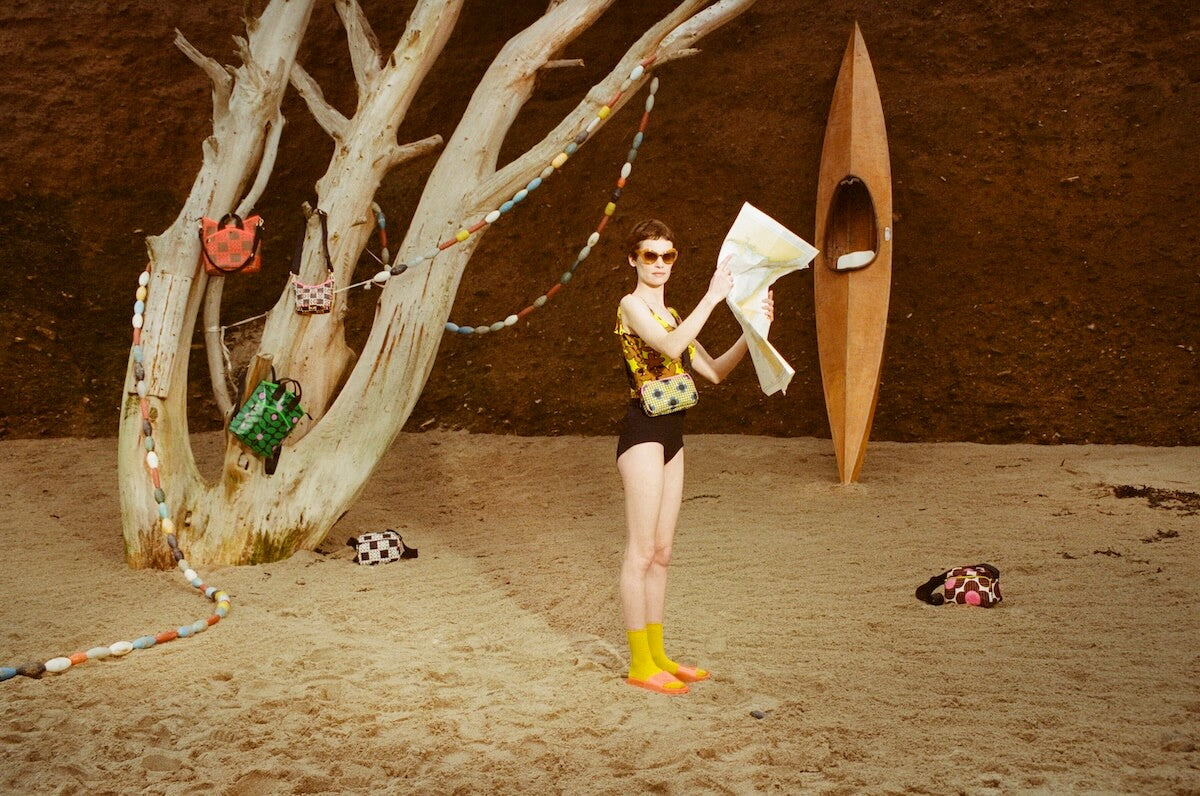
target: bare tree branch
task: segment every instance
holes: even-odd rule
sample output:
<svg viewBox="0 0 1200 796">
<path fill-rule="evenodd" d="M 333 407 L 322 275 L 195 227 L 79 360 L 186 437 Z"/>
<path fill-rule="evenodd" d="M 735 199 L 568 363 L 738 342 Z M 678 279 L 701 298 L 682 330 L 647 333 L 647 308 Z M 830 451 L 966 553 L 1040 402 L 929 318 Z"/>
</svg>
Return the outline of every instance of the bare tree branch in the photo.
<svg viewBox="0 0 1200 796">
<path fill-rule="evenodd" d="M 382 68 L 382 59 L 378 41 L 357 0 L 337 0 L 336 9 L 346 31 L 351 58 L 360 100 L 367 95 L 370 83 Z"/>
<path fill-rule="evenodd" d="M 726 24 L 750 8 L 755 0 L 721 0 L 713 5 L 701 11 L 679 26 L 664 38 L 659 49 L 661 62 L 695 54 L 694 44 L 714 30 Z"/>
<path fill-rule="evenodd" d="M 195 48 L 186 38 L 182 32 L 176 29 L 175 45 L 194 63 L 202 69 L 208 76 L 213 86 L 213 95 L 214 109 L 223 114 L 227 109 L 234 79 L 227 69 L 214 59 L 205 55 Z"/>
<path fill-rule="evenodd" d="M 569 67 L 581 67 L 585 65 L 583 59 L 577 58 L 572 59 L 559 59 L 548 61 L 542 66 L 542 69 L 551 69 Z"/>
<path fill-rule="evenodd" d="M 325 101 L 323 94 L 319 86 L 299 63 L 294 63 L 290 75 L 291 82 L 306 103 L 315 120 L 337 142 L 343 142 L 349 125 L 349 120 Z"/>
<path fill-rule="evenodd" d="M 255 207 L 265 188 L 273 171 L 282 132 L 286 122 L 281 110 L 270 124 L 270 131 L 264 146 L 264 151 L 254 183 L 235 211 L 240 216 L 244 217 Z"/>
<path fill-rule="evenodd" d="M 626 53 L 610 73 L 540 142 L 505 166 L 481 184 L 470 204 L 475 211 L 489 208 L 524 184 L 534 172 L 539 171 L 561 150 L 564 141 L 586 129 L 596 117 L 598 108 L 610 101 L 637 65 L 658 52 L 660 42 L 704 5 L 704 0 L 687 0 L 644 34 Z M 482 106 L 478 113 L 488 114 L 485 85 L 488 93 L 501 91 L 495 86 L 487 86 L 492 73 L 489 69 L 468 109 L 468 116 L 477 101 Z M 617 111 L 646 79 L 644 75 L 636 81 L 631 81 L 612 110 Z M 522 103 L 528 96 L 527 92 L 522 98 Z"/>
<path fill-rule="evenodd" d="M 433 135 L 421 140 L 407 144 L 395 146 L 388 151 L 387 156 L 389 169 L 399 164 L 434 152 L 444 144 L 441 135 Z"/>
</svg>

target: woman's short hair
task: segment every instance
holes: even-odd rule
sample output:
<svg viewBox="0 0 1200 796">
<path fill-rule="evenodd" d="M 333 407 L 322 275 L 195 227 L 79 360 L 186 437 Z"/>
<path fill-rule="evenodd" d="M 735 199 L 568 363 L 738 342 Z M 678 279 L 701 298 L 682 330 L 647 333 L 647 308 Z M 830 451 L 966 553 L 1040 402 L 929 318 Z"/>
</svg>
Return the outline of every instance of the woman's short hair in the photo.
<svg viewBox="0 0 1200 796">
<path fill-rule="evenodd" d="M 647 240 L 662 239 L 675 243 L 674 235 L 668 226 L 663 222 L 656 219 L 647 219 L 639 222 L 632 227 L 626 239 L 626 248 L 628 257 L 636 257 L 641 243 Z"/>
</svg>

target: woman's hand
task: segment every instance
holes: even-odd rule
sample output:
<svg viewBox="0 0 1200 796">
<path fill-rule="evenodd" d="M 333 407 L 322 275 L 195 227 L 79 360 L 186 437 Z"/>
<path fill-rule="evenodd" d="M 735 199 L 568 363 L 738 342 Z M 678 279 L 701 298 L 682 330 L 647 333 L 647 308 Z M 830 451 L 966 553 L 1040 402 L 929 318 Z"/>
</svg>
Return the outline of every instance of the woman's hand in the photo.
<svg viewBox="0 0 1200 796">
<path fill-rule="evenodd" d="M 725 299 L 731 291 L 733 284 L 733 278 L 727 263 L 728 258 L 719 263 L 710 281 L 706 296 L 714 305 Z"/>
<path fill-rule="evenodd" d="M 774 309 L 773 290 L 769 290 L 767 296 L 763 302 L 763 310 L 769 322 L 773 322 L 774 318 Z"/>
</svg>

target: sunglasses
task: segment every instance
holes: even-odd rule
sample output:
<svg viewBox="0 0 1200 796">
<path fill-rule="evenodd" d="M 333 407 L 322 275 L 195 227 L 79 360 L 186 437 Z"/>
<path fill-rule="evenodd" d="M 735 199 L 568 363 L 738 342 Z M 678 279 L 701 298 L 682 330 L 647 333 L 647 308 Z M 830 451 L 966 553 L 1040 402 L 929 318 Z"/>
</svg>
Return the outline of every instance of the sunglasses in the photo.
<svg viewBox="0 0 1200 796">
<path fill-rule="evenodd" d="M 637 252 L 637 256 L 641 263 L 648 266 L 654 264 L 660 257 L 665 265 L 670 266 L 677 260 L 678 252 L 674 249 L 670 249 L 662 253 L 642 249 Z"/>
</svg>

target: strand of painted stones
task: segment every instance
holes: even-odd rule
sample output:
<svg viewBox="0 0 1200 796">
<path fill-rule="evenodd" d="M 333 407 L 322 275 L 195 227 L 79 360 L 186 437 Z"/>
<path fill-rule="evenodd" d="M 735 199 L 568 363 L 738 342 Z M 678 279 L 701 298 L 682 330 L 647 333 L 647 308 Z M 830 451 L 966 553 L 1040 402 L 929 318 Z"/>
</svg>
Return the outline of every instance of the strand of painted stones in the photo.
<svg viewBox="0 0 1200 796">
<path fill-rule="evenodd" d="M 180 638 L 187 638 L 203 632 L 226 616 L 231 609 L 231 600 L 226 592 L 204 583 L 188 563 L 178 545 L 159 471 L 159 459 L 155 443 L 146 386 L 141 337 L 150 277 L 150 265 L 139 276 L 132 321 L 133 331 L 132 357 L 142 424 L 142 436 L 146 463 L 153 486 L 160 526 L 179 569 L 188 582 L 216 605 L 213 613 L 204 619 L 153 635 L 145 635 L 130 641 L 124 640 L 40 662 L 27 663 L 17 667 L 0 667 L 0 682 L 20 675 L 35 678 L 46 672 L 59 673 L 90 660 L 124 656 L 132 651 L 145 649 Z"/>
<path fill-rule="evenodd" d="M 580 250 L 571 266 L 563 273 L 558 282 L 522 310 L 494 323 L 474 326 L 447 322 L 444 329 L 448 332 L 456 332 L 463 335 L 475 335 L 498 331 L 512 326 L 535 310 L 543 306 L 559 291 L 571 281 L 576 271 L 597 244 L 605 227 L 615 211 L 617 202 L 632 170 L 632 164 L 644 139 L 645 131 L 658 87 L 658 77 L 652 80 L 642 119 L 625 162 L 621 167 L 620 176 L 600 219 L 596 227 Z M 613 102 L 621 96 L 619 91 Z M 563 158 L 566 150 L 557 157 Z"/>
<path fill-rule="evenodd" d="M 623 81 L 612 98 L 597 110 L 596 116 L 551 161 L 540 173 L 510 198 L 471 226 L 463 226 L 453 236 L 441 242 L 431 251 L 405 262 L 388 267 L 385 256 L 384 269 L 377 273 L 370 281 L 378 285 L 385 285 L 392 276 L 398 276 L 410 268 L 433 259 L 443 251 L 466 240 L 473 234 L 498 220 L 526 198 L 567 161 L 611 113 L 613 107 L 656 59 L 655 54 L 639 63 Z M 612 215 L 632 169 L 632 163 L 642 142 L 660 80 L 656 77 L 651 80 L 643 116 L 617 183 L 598 225 L 578 254 L 575 261 L 554 286 L 521 311 L 493 324 L 474 326 L 446 322 L 445 330 L 466 335 L 487 333 L 515 325 L 521 319 L 542 306 L 570 281 L 579 265 L 591 252 Z"/>
</svg>

